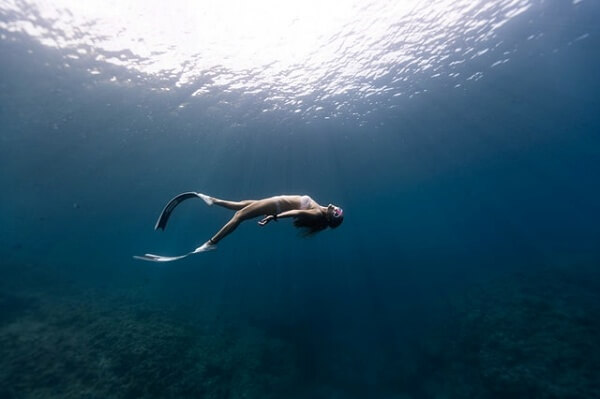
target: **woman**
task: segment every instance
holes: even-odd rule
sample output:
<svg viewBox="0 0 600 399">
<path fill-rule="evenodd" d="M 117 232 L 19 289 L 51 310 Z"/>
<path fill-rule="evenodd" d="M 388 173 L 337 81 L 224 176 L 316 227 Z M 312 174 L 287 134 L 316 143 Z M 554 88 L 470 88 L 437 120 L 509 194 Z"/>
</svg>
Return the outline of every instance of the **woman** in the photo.
<svg viewBox="0 0 600 399">
<path fill-rule="evenodd" d="M 192 252 L 181 256 L 170 257 L 148 254 L 141 256 L 133 256 L 137 259 L 159 262 L 170 261 L 180 259 L 192 254 L 216 249 L 216 244 L 237 228 L 241 222 L 261 216 L 265 216 L 257 223 L 262 227 L 274 220 L 285 218 L 294 218 L 294 226 L 301 228 L 306 228 L 308 236 L 329 227 L 336 228 L 343 222 L 343 209 L 330 204 L 326 207 L 320 205 L 307 195 L 282 195 L 259 200 L 248 200 L 237 202 L 223 200 L 199 193 L 193 192 L 187 192 L 179 195 L 172 199 L 164 208 L 155 226 L 155 230 L 164 229 L 171 214 L 175 207 L 184 200 L 191 198 L 200 198 L 209 206 L 214 204 L 236 211 L 234 215 L 212 238 Z"/>
</svg>

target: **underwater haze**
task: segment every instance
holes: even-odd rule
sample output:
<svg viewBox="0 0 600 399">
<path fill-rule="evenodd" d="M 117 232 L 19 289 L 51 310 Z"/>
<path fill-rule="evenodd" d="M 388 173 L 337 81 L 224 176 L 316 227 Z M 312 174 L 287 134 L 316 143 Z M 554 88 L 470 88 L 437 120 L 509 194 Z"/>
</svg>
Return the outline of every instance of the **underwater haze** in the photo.
<svg viewBox="0 0 600 399">
<path fill-rule="evenodd" d="M 600 29 L 598 0 L 497 0 L 241 2 L 84 1 L 0 0 L 0 397 L 5 398 L 576 398 L 600 398 Z M 289 219 L 261 227 L 248 220 L 214 250 L 167 264 L 132 259 L 147 252 L 170 256 L 185 253 L 205 242 L 233 215 L 231 211 L 190 199 L 176 208 L 165 231 L 153 231 L 156 220 L 169 199 L 189 190 L 231 200 L 255 199 L 284 194 L 309 195 L 323 206 L 332 203 L 344 208 L 344 224 L 305 238 Z"/>
</svg>

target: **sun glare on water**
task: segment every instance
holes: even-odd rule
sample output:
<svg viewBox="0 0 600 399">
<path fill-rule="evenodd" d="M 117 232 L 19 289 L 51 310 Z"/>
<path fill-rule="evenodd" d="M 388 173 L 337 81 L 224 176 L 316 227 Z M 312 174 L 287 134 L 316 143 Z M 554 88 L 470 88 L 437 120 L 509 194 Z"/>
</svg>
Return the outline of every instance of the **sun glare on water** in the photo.
<svg viewBox="0 0 600 399">
<path fill-rule="evenodd" d="M 429 2 L 417 0 L 389 1 L 365 1 L 310 0 L 294 2 L 269 0 L 254 1 L 230 0 L 213 1 L 113 0 L 36 0 L 0 0 L 0 31 L 25 33 L 47 46 L 60 49 L 67 63 L 80 59 L 93 59 L 94 65 L 88 72 L 102 76 L 102 65 L 123 66 L 163 90 L 192 85 L 196 96 L 223 88 L 249 93 L 261 92 L 278 101 L 299 105 L 303 96 L 313 95 L 313 102 L 349 93 L 366 98 L 375 94 L 412 95 L 418 90 L 410 85 L 411 76 L 424 73 L 430 77 L 449 76 L 457 79 L 456 66 L 493 48 L 495 30 L 530 7 L 530 0 L 436 0 Z M 508 55 L 503 53 L 494 62 L 505 63 Z M 111 75 L 110 80 L 119 84 L 119 77 Z"/>
</svg>

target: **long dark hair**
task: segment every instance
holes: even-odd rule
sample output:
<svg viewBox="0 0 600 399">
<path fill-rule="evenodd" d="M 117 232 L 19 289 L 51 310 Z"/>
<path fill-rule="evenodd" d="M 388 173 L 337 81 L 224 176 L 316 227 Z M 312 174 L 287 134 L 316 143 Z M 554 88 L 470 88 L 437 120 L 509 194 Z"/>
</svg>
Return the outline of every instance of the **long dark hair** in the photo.
<svg viewBox="0 0 600 399">
<path fill-rule="evenodd" d="M 325 216 L 317 217 L 297 216 L 294 220 L 294 225 L 295 227 L 303 229 L 302 236 L 307 237 L 311 236 L 327 228 L 329 224 Z"/>
<path fill-rule="evenodd" d="M 295 227 L 300 228 L 304 230 L 302 234 L 305 238 L 313 235 L 327 228 L 328 227 L 333 228 L 337 228 L 343 221 L 343 214 L 338 217 L 330 218 L 325 215 L 319 217 L 309 216 L 296 216 L 294 222 Z"/>
</svg>

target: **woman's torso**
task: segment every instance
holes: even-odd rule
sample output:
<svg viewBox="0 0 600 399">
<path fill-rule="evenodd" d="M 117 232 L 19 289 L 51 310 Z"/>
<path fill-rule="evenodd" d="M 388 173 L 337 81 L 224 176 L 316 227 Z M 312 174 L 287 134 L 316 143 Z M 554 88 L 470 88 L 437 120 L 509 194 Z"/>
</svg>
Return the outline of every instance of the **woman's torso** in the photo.
<svg viewBox="0 0 600 399">
<path fill-rule="evenodd" d="M 284 212 L 290 210 L 306 210 L 315 208 L 319 206 L 310 196 L 306 195 L 284 195 L 275 197 L 278 203 L 278 213 Z"/>
</svg>

